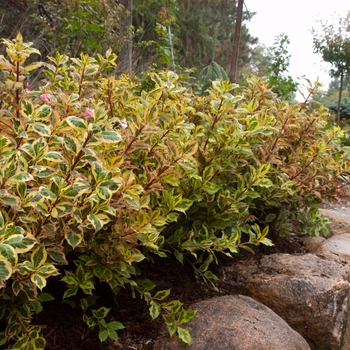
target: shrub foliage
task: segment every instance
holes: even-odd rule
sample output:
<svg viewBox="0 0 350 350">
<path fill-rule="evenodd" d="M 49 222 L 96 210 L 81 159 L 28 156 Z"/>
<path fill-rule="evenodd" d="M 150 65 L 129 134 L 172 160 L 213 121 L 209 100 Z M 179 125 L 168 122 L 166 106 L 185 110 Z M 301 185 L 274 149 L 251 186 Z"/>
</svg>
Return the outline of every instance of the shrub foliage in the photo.
<svg viewBox="0 0 350 350">
<path fill-rule="evenodd" d="M 287 235 L 293 227 L 314 236 L 324 229 L 324 222 L 317 209 L 323 198 L 329 199 L 341 193 L 349 170 L 349 149 L 340 145 L 342 129 L 328 125 L 328 112 L 322 105 L 294 104 L 279 100 L 267 87 L 267 82 L 252 77 L 244 89 L 224 81 L 214 81 L 208 96 L 196 96 L 178 82 L 179 76 L 170 71 L 150 73 L 154 85 L 150 91 L 141 91 L 138 78 L 123 76 L 116 78 L 111 72 L 115 66 L 116 55 L 108 50 L 104 56 L 72 58 L 58 53 L 46 63 L 25 63 L 28 56 L 39 53 L 18 34 L 14 40 L 3 40 L 8 57 L 0 57 L 0 295 L 0 317 L 7 326 L 1 334 L 1 343 L 13 349 L 43 349 L 46 341 L 41 335 L 41 327 L 30 322 L 33 316 L 53 297 L 44 290 L 51 277 L 59 275 L 65 290 L 63 298 L 83 308 L 84 319 L 90 327 L 98 326 L 101 341 L 111 338 L 117 341 L 122 324 L 110 318 L 106 307 L 94 308 L 97 297 L 95 290 L 99 283 L 105 282 L 116 295 L 121 287 L 128 286 L 148 303 L 151 317 L 162 316 L 171 335 L 176 334 L 188 344 L 192 339 L 183 325 L 195 316 L 195 310 L 186 310 L 179 300 L 168 300 L 170 290 L 151 292 L 155 286 L 151 281 L 140 279 L 139 262 L 157 256 L 164 258 L 174 255 L 180 262 L 192 264 L 195 273 L 214 285 L 216 277 L 208 268 L 219 252 L 231 256 L 260 244 L 272 245 L 268 229 Z M 30 91 L 30 74 L 42 68 L 44 74 L 39 91 Z"/>
</svg>

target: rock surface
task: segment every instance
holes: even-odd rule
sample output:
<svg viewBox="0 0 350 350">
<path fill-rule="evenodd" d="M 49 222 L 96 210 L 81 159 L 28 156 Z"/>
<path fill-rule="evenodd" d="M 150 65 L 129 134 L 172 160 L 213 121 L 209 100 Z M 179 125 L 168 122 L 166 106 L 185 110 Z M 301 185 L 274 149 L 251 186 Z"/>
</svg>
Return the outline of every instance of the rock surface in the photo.
<svg viewBox="0 0 350 350">
<path fill-rule="evenodd" d="M 312 350 L 321 350 L 350 349 L 350 338 L 346 331 L 350 327 L 347 323 L 349 308 L 349 269 L 347 263 L 325 260 L 313 254 L 298 255 L 280 254 L 274 254 L 264 257 L 260 260 L 254 260 L 223 268 L 221 278 L 227 290 L 231 293 L 237 293 L 249 296 L 271 308 L 293 328 L 303 336 L 309 344 Z"/>
<path fill-rule="evenodd" d="M 182 342 L 175 336 L 171 338 L 165 335 L 157 340 L 153 348 L 155 350 L 178 350 L 182 349 L 201 350 L 302 350 L 311 349 L 306 341 L 284 321 L 270 309 L 264 305 L 246 296 L 238 295 L 233 295 L 214 298 L 193 304 L 190 308 L 197 310 L 197 317 L 185 326 L 191 333 L 193 341 L 190 347 Z"/>
<path fill-rule="evenodd" d="M 346 259 L 350 260 L 350 211 L 343 209 L 320 209 L 321 212 L 330 222 L 329 226 L 328 224 L 329 234 L 326 238 L 324 237 L 306 237 L 304 240 L 304 245 L 307 251 L 315 254 L 324 253 L 330 252 Z"/>
<path fill-rule="evenodd" d="M 329 251 L 336 254 L 344 257 L 350 259 L 350 233 L 343 233 L 345 234 L 340 234 L 333 236 L 328 239 L 327 239 L 320 245 L 318 250 L 315 252 L 322 251 Z"/>
<path fill-rule="evenodd" d="M 324 217 L 328 219 L 331 223 L 327 225 L 329 232 L 328 237 L 335 235 L 347 233 L 350 233 L 350 210 L 348 210 L 339 208 L 337 209 L 320 209 L 320 211 Z"/>
<path fill-rule="evenodd" d="M 315 253 L 322 251 L 322 245 L 326 240 L 326 238 L 318 236 L 314 236 L 316 237 L 306 237 L 303 239 L 303 243 L 305 247 L 305 248 L 308 252 Z"/>
</svg>

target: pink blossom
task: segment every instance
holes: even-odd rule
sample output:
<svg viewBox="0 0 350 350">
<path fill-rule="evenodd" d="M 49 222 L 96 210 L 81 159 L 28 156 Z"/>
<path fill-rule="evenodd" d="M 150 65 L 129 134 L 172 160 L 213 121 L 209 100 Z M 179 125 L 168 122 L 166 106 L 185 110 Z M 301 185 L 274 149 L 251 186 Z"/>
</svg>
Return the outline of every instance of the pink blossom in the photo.
<svg viewBox="0 0 350 350">
<path fill-rule="evenodd" d="M 29 89 L 29 82 L 25 82 L 24 87 L 25 89 Z"/>
<path fill-rule="evenodd" d="M 85 114 L 84 118 L 87 119 L 94 118 L 94 110 L 90 108 L 87 107 L 85 110 Z"/>
<path fill-rule="evenodd" d="M 40 95 L 40 99 L 44 102 L 49 104 L 55 102 L 57 102 L 57 100 L 52 94 L 48 93 L 45 93 Z"/>
<path fill-rule="evenodd" d="M 40 97 L 41 100 L 46 103 L 49 102 L 48 95 L 49 94 L 41 94 Z"/>
</svg>

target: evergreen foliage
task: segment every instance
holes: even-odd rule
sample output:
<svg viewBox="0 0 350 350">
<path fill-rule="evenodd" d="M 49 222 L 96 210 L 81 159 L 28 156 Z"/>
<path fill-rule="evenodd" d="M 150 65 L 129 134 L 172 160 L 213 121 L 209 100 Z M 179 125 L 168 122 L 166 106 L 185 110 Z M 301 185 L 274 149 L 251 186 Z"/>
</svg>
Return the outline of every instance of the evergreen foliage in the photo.
<svg viewBox="0 0 350 350">
<path fill-rule="evenodd" d="M 291 76 L 286 76 L 290 63 L 290 56 L 287 49 L 287 46 L 290 42 L 288 36 L 283 33 L 276 37 L 274 45 L 272 49 L 272 58 L 270 64 L 267 69 L 267 73 L 269 77 L 270 86 L 274 92 L 284 99 L 288 100 L 292 100 L 293 96 L 297 89 L 297 84 Z"/>
<path fill-rule="evenodd" d="M 140 0 L 134 0 L 133 22 L 136 30 L 135 42 L 146 44 L 147 50 L 138 51 L 143 67 L 150 66 L 146 63 L 156 57 L 159 50 L 158 41 L 163 41 L 162 46 L 169 50 L 169 43 L 164 43 L 164 35 L 159 35 L 157 28 L 161 25 L 166 28 L 171 28 L 177 66 L 188 68 L 195 68 L 199 71 L 214 60 L 228 72 L 230 67 L 230 59 L 233 48 L 233 30 L 235 22 L 236 8 L 236 0 L 206 1 L 204 5 L 202 1 L 192 1 L 182 0 L 178 1 L 168 0 L 154 0 L 147 2 Z M 241 69 L 248 65 L 253 50 L 252 45 L 257 43 L 257 38 L 253 38 L 249 33 L 247 28 L 243 25 L 241 37 L 239 68 Z M 162 67 L 170 68 L 170 64 L 163 61 Z"/>
<path fill-rule="evenodd" d="M 104 52 L 111 46 L 115 51 L 119 51 L 122 46 L 125 39 L 121 32 L 121 27 L 122 19 L 125 14 L 123 7 L 113 0 L 62 0 L 58 1 L 38 0 L 27 0 L 19 1 L 3 0 L 0 6 L 1 13 L 6 20 L 3 33 L 4 37 L 13 37 L 19 29 L 22 34 L 29 38 L 40 50 L 45 55 L 53 55 L 56 50 L 77 55 L 82 51 L 92 54 L 96 52 Z"/>
<path fill-rule="evenodd" d="M 223 68 L 217 63 L 214 61 L 209 65 L 207 66 L 202 69 L 199 75 L 199 82 L 201 93 L 202 94 L 203 94 L 212 86 L 212 82 L 216 80 L 228 80 L 228 78 L 227 74 Z"/>
</svg>

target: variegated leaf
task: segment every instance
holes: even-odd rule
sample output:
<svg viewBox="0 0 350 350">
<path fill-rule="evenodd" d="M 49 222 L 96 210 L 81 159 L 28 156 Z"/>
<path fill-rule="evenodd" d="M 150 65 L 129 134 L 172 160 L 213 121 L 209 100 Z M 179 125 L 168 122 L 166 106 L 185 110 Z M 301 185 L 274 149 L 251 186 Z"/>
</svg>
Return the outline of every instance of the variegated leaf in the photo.
<svg viewBox="0 0 350 350">
<path fill-rule="evenodd" d="M 0 259 L 0 281 L 4 281 L 10 278 L 12 274 L 12 267 L 11 263 L 7 259 L 1 258 Z"/>
<path fill-rule="evenodd" d="M 88 220 L 92 225 L 95 229 L 97 231 L 98 231 L 102 228 L 104 224 L 102 220 L 96 215 L 95 214 L 91 214 L 88 216 Z"/>
<path fill-rule="evenodd" d="M 46 262 L 47 258 L 47 252 L 45 247 L 41 245 L 42 246 L 39 246 L 32 252 L 31 257 L 31 262 L 35 268 L 37 268 L 41 266 Z"/>
<path fill-rule="evenodd" d="M 36 273 L 35 273 L 30 276 L 31 281 L 33 282 L 35 286 L 41 290 L 46 286 L 46 279 L 42 276 Z"/>
<path fill-rule="evenodd" d="M 14 266 L 16 265 L 18 261 L 18 257 L 16 252 L 14 248 L 10 245 L 5 243 L 1 243 L 3 244 L 0 244 L 0 258 L 6 259 L 8 261 Z"/>
<path fill-rule="evenodd" d="M 81 147 L 78 140 L 75 138 L 71 136 L 64 135 L 63 142 L 64 140 L 64 144 L 67 149 L 74 154 L 76 154 L 80 151 Z"/>
<path fill-rule="evenodd" d="M 37 177 L 42 178 L 50 177 L 56 173 L 56 169 L 55 171 L 52 167 L 42 166 L 33 166 L 33 171 L 34 169 L 33 175 Z"/>
<path fill-rule="evenodd" d="M 54 151 L 49 151 L 51 152 L 44 153 L 41 158 L 52 162 L 63 162 L 64 160 L 60 152 Z"/>
<path fill-rule="evenodd" d="M 116 143 L 121 141 L 122 139 L 121 135 L 118 133 L 114 131 L 104 131 L 99 134 L 94 136 L 97 140 L 102 141 L 105 143 Z"/>
<path fill-rule="evenodd" d="M 15 234 L 4 240 L 4 242 L 3 243 L 11 246 L 15 249 L 16 253 L 24 253 L 30 251 L 34 246 L 37 242 L 35 238 L 31 235 L 29 234 L 25 236 L 21 234 Z"/>
<path fill-rule="evenodd" d="M 50 137 L 51 133 L 50 127 L 42 123 L 35 123 L 33 126 L 33 130 L 39 134 L 41 136 L 46 137 Z"/>
<path fill-rule="evenodd" d="M 36 270 L 37 274 L 38 274 L 42 276 L 47 277 L 52 276 L 60 274 L 59 273 L 55 266 L 51 264 L 44 264 L 44 265 L 40 267 L 40 268 Z"/>
<path fill-rule="evenodd" d="M 45 187 L 41 186 L 39 188 L 39 192 L 43 197 L 51 200 L 55 200 L 56 199 L 56 195 L 49 189 Z"/>
<path fill-rule="evenodd" d="M 71 117 L 67 117 L 65 120 L 73 129 L 81 131 L 85 131 L 87 130 L 87 126 L 84 121 L 84 120 L 75 116 L 69 116 Z"/>
<path fill-rule="evenodd" d="M 22 209 L 20 203 L 20 199 L 17 197 L 13 195 L 9 194 L 5 194 L 1 195 L 0 193 L 0 201 L 3 205 L 12 207 L 14 210 L 21 211 Z"/>
<path fill-rule="evenodd" d="M 9 180 L 15 182 L 24 182 L 33 180 L 33 176 L 27 172 L 20 172 L 10 178 Z"/>
<path fill-rule="evenodd" d="M 83 238 L 82 234 L 78 231 L 69 231 L 65 234 L 65 238 L 69 245 L 72 246 L 73 249 L 77 247 L 82 242 Z"/>
</svg>

